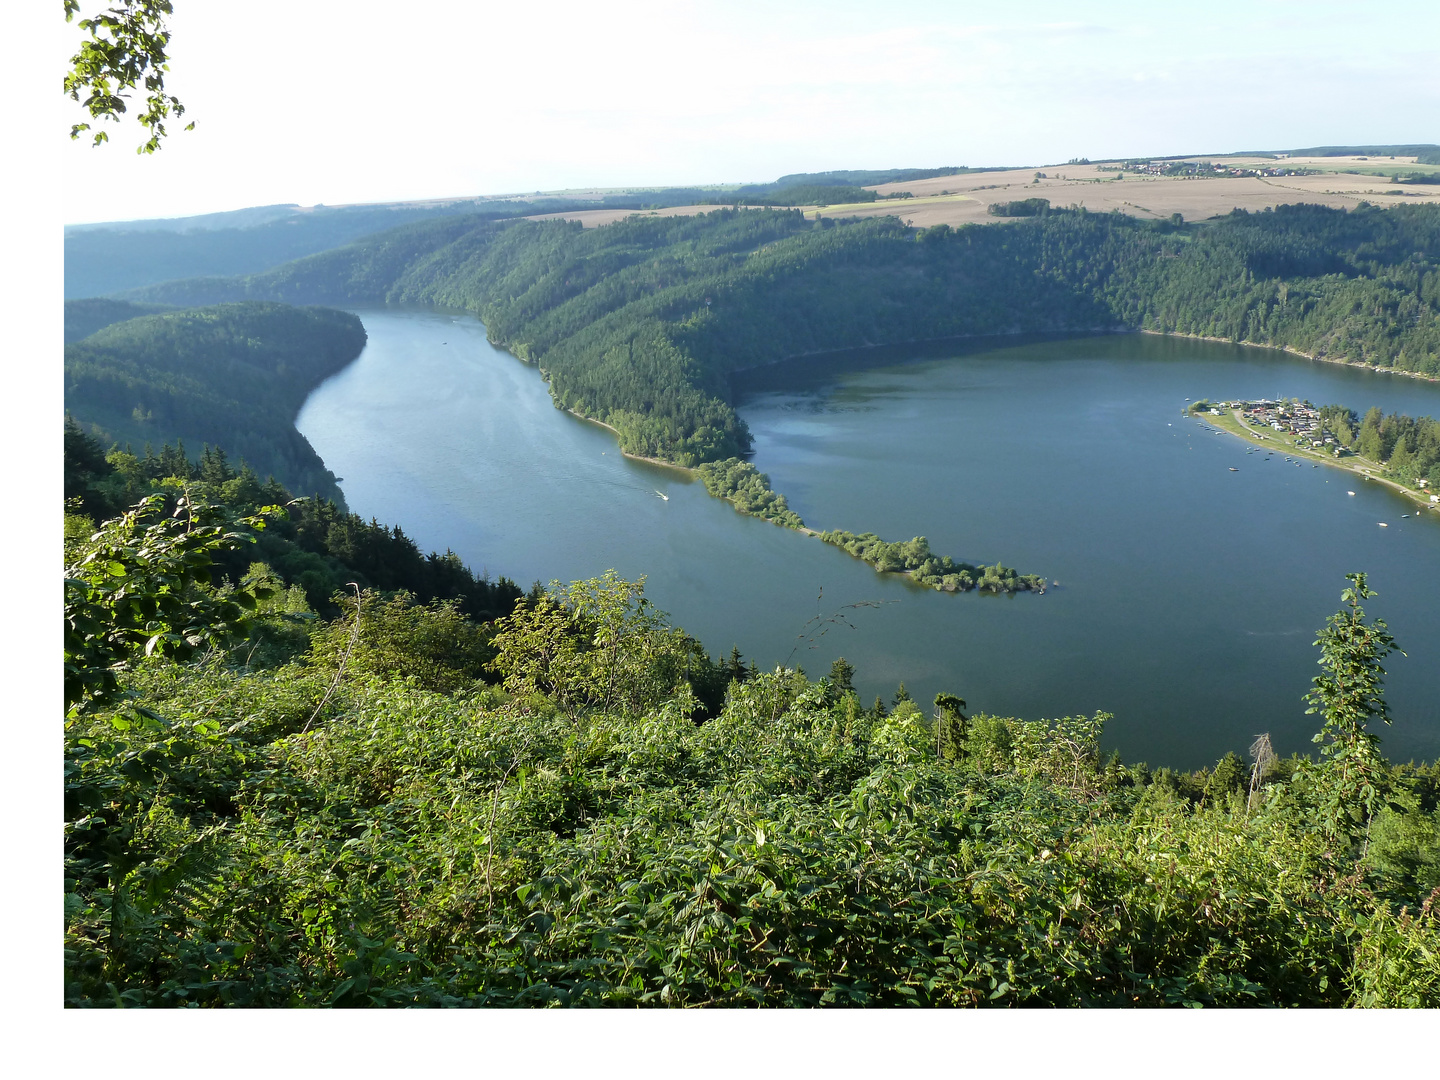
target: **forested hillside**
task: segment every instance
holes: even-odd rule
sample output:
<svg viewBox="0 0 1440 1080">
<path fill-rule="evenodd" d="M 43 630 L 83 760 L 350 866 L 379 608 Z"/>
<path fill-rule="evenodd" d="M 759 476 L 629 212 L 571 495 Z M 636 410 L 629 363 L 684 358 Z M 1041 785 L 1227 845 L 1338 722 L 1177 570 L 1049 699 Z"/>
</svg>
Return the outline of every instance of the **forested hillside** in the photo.
<svg viewBox="0 0 1440 1080">
<path fill-rule="evenodd" d="M 597 209 L 644 209 L 682 205 L 747 201 L 729 190 L 705 188 L 657 188 L 616 192 L 583 199 L 560 196 L 539 196 L 528 199 L 466 199 L 440 203 L 304 208 L 295 205 L 253 208 L 194 217 L 67 227 L 65 239 L 65 297 L 71 299 L 97 297 L 161 282 L 203 276 L 257 273 L 294 259 L 340 246 L 389 228 L 463 214 L 481 220 L 505 220 L 528 215 Z M 778 185 L 761 185 L 755 191 L 769 191 Z M 840 202 L 831 196 L 818 201 Z"/>
<path fill-rule="evenodd" d="M 131 319 L 168 310 L 167 306 L 148 304 L 139 304 L 115 299 L 95 298 L 96 299 L 67 300 L 64 305 L 64 343 L 68 345 L 81 340 L 108 326 Z"/>
<path fill-rule="evenodd" d="M 1300 205 L 1193 225 L 1062 210 L 1013 224 L 911 230 L 893 218 L 813 222 L 794 211 L 721 211 L 701 217 L 633 219 L 592 231 L 567 222 L 498 222 L 456 218 L 399 229 L 246 278 L 197 280 L 137 291 L 131 298 L 170 304 L 254 298 L 300 303 L 421 302 L 468 308 L 482 317 L 493 340 L 542 367 L 557 404 L 615 426 L 626 451 L 688 464 L 730 457 L 749 448 L 749 435 L 730 403 L 729 372 L 811 352 L 972 334 L 1109 329 L 1151 329 L 1287 347 L 1318 356 L 1440 375 L 1440 212 L 1426 206 L 1343 211 Z"/>
<path fill-rule="evenodd" d="M 263 482 L 249 466 L 236 467 L 220 449 L 208 448 L 197 463 L 188 460 L 182 447 L 166 445 L 140 456 L 123 450 L 109 451 L 69 419 L 63 432 L 66 559 L 94 532 L 97 523 L 117 516 L 155 494 L 172 498 L 181 490 L 197 500 L 223 507 L 231 518 L 259 515 L 269 506 L 287 509 L 254 537 L 254 547 L 230 549 L 214 558 L 214 573 L 239 583 L 253 560 L 261 560 L 282 586 L 298 590 L 299 604 L 332 616 L 338 609 L 334 598 L 351 584 L 384 592 L 403 591 L 422 601 L 453 601 L 461 614 L 485 621 L 509 612 L 522 594 L 513 581 L 475 575 L 454 552 L 424 554 L 402 528 L 364 520 L 330 500 L 295 496 L 274 478 Z"/>
<path fill-rule="evenodd" d="M 311 388 L 355 359 L 365 344 L 365 332 L 358 318 L 340 311 L 248 302 L 151 315 L 115 322 L 65 348 L 65 409 L 85 428 L 107 443 L 129 444 L 135 452 L 172 441 L 189 443 L 192 454 L 206 444 L 223 448 L 232 458 L 242 459 L 261 476 L 272 474 L 293 490 L 342 500 L 334 477 L 292 423 Z M 83 310 L 97 319 L 103 314 L 90 303 Z"/>
<path fill-rule="evenodd" d="M 65 1002 L 83 1007 L 307 1006 L 1341 1006 L 1440 1006 L 1440 772 L 1385 762 L 1370 723 L 1388 722 L 1379 668 L 1393 642 L 1361 606 L 1373 597 L 1360 574 L 1319 636 L 1321 666 L 1312 693 L 1319 757 L 1276 759 L 1266 738 L 1194 774 L 1124 762 L 1102 749 L 1105 715 L 1036 722 L 976 714 L 949 693 L 924 708 L 904 691 L 864 708 L 843 658 L 822 678 L 711 659 L 644 600 L 643 585 L 611 576 L 533 591 L 510 611 L 468 618 L 452 604 L 354 589 L 327 623 L 253 557 L 283 512 L 206 502 L 202 480 L 163 493 L 68 545 L 66 579 Z"/>
</svg>

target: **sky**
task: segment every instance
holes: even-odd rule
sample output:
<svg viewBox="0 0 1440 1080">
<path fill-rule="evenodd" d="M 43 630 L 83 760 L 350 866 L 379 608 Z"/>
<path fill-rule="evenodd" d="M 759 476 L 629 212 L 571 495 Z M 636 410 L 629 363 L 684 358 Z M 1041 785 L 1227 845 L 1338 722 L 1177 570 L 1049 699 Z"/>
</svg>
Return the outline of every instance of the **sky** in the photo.
<svg viewBox="0 0 1440 1080">
<path fill-rule="evenodd" d="M 114 126 L 108 147 L 68 141 L 80 108 L 59 95 L 54 134 L 64 222 L 184 215 L 274 203 L 337 204 L 600 186 L 677 185 L 770 180 L 787 172 L 864 168 L 1052 164 L 1070 159 L 1274 149 L 1336 143 L 1440 142 L 1440 4 L 1254 0 L 1193 5 L 1032 1 L 1009 5 L 912 0 L 901 7 L 836 0 L 785 3 L 623 0 L 535 5 L 426 0 L 404 5 L 372 0 L 175 0 L 168 88 L 184 101 L 197 130 L 173 133 L 157 155 L 137 156 L 138 126 Z M 54 16 L 53 83 L 79 37 Z"/>
</svg>

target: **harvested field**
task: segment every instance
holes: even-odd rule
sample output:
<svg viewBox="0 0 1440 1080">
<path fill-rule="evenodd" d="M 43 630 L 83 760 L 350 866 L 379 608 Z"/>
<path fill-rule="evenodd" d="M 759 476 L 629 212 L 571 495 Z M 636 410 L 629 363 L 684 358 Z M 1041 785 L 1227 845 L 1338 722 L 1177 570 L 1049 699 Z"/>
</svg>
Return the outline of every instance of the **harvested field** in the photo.
<svg viewBox="0 0 1440 1080">
<path fill-rule="evenodd" d="M 991 217 L 987 209 L 990 203 L 1044 197 L 1057 207 L 1082 206 L 1092 212 L 1117 211 L 1141 218 L 1167 218 L 1178 212 L 1188 221 L 1205 220 L 1239 208 L 1254 212 L 1282 204 L 1304 202 L 1350 209 L 1365 200 L 1382 206 L 1440 202 L 1440 185 L 1395 183 L 1392 171 L 1440 171 L 1440 167 L 1416 165 L 1413 158 L 1275 158 L 1252 155 L 1197 156 L 1180 160 L 1213 162 L 1240 167 L 1280 166 L 1324 170 L 1308 176 L 1246 177 L 1168 177 L 1118 173 L 1095 165 L 1057 165 L 959 174 L 871 187 L 882 196 L 909 191 L 913 199 L 804 207 L 805 216 L 837 218 L 894 216 L 914 227 L 1023 220 Z M 594 228 L 635 215 L 686 216 L 724 208 L 718 203 L 642 211 L 603 209 L 534 215 L 529 220 L 564 218 Z M 1360 174 L 1348 169 L 1391 170 L 1385 175 Z"/>
<path fill-rule="evenodd" d="M 1396 172 L 1421 172 L 1432 173 L 1440 172 L 1440 165 L 1418 164 L 1416 157 L 1369 157 L 1357 156 L 1335 157 L 1290 157 L 1278 160 L 1250 155 L 1234 155 L 1207 159 L 1218 163 L 1244 165 L 1260 164 L 1271 165 L 1276 164 L 1334 173 L 1365 173 L 1388 176 Z"/>
<path fill-rule="evenodd" d="M 1177 212 L 1192 221 L 1225 214 L 1237 207 L 1253 211 L 1280 204 L 1303 202 L 1350 208 L 1365 200 L 1381 205 L 1440 202 L 1440 186 L 1398 185 L 1389 178 L 1336 172 L 1309 176 L 1197 178 L 1146 176 L 1105 171 L 1094 165 L 1055 165 L 1037 169 L 963 174 L 875 186 L 881 196 L 909 190 L 916 198 L 897 204 L 856 204 L 822 209 L 823 216 L 873 216 L 890 213 L 919 227 L 942 223 L 957 225 L 972 221 L 994 221 L 985 210 L 989 203 L 1035 197 L 1048 198 L 1054 206 L 1080 205 L 1093 212 L 1118 211 L 1146 218 L 1163 218 Z M 1198 159 L 1238 165 L 1275 165 L 1273 158 L 1231 157 Z M 1308 168 L 1311 159 L 1288 159 L 1284 164 Z M 1333 165 L 1349 159 L 1313 159 Z M 935 203 L 933 196 L 952 195 L 949 201 Z M 968 203 L 952 197 L 964 195 L 976 201 Z M 1034 182 L 1037 171 L 1045 177 Z"/>
</svg>

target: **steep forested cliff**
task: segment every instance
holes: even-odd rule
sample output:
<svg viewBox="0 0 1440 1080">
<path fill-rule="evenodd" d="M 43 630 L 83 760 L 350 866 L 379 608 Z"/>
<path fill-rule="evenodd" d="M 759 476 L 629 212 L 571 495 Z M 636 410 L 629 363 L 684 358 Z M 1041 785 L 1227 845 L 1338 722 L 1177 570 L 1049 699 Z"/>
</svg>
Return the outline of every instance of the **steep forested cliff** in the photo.
<svg viewBox="0 0 1440 1080">
<path fill-rule="evenodd" d="M 221 447 L 233 458 L 242 459 L 262 476 L 272 474 L 293 490 L 340 499 L 336 480 L 292 422 L 311 389 L 354 359 L 365 345 L 365 331 L 356 316 L 337 311 L 254 302 L 132 317 L 109 325 L 65 348 L 65 406 L 70 415 L 104 441 L 131 445 L 137 454 L 147 445 L 188 441 L 193 455 L 205 444 Z M 88 303 L 78 314 L 98 319 L 106 314 Z"/>
</svg>

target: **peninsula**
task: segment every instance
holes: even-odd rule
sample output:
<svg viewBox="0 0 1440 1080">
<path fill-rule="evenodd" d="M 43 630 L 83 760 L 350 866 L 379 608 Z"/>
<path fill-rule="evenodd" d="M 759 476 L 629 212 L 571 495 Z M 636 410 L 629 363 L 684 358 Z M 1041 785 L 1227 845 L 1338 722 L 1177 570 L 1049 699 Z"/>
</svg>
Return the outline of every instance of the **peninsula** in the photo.
<svg viewBox="0 0 1440 1080">
<path fill-rule="evenodd" d="M 1425 416 L 1415 419 L 1397 414 L 1387 417 L 1373 408 L 1358 425 L 1354 412 L 1340 405 L 1317 406 L 1308 401 L 1263 399 L 1214 402 L 1202 399 L 1187 406 L 1186 413 L 1251 443 L 1301 459 L 1338 468 L 1389 487 L 1424 508 L 1440 511 L 1440 484 L 1432 475 L 1440 469 L 1440 422 Z"/>
</svg>

